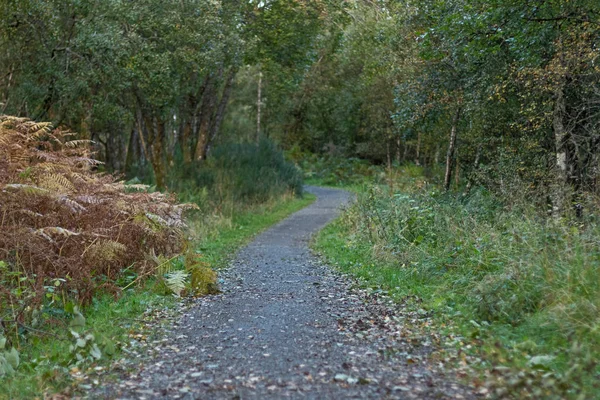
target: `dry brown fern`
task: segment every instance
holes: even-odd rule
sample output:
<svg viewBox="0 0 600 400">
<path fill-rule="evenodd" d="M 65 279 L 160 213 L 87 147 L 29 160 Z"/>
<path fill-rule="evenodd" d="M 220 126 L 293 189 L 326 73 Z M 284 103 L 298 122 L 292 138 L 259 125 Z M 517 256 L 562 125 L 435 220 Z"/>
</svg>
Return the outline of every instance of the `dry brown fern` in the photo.
<svg viewBox="0 0 600 400">
<path fill-rule="evenodd" d="M 26 276 L 33 292 L 37 294 L 34 301 L 41 302 L 44 284 L 53 279 L 66 279 L 62 289 L 82 302 L 88 302 L 96 289 L 116 281 L 125 267 L 130 267 L 142 275 L 152 270 L 155 264 L 147 256 L 149 252 L 165 257 L 171 257 L 181 252 L 185 245 L 183 212 L 192 206 L 177 205 L 172 195 L 146 192 L 142 184 L 133 191 L 110 175 L 94 173 L 91 169 L 99 164 L 88 147 L 89 141 L 72 139 L 73 134 L 55 129 L 48 123 L 37 123 L 24 118 L 0 116 L 0 261 L 6 261 L 13 276 Z M 4 290 L 0 292 L 0 304 L 14 300 L 7 297 L 16 296 L 14 291 Z M 5 284 L 8 278 L 0 276 Z"/>
</svg>

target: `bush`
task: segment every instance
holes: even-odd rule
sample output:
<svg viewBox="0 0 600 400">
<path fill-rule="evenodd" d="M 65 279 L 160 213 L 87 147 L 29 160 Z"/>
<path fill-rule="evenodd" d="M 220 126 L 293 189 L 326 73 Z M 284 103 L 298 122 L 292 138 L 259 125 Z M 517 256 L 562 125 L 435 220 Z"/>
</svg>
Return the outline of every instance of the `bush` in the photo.
<svg viewBox="0 0 600 400">
<path fill-rule="evenodd" d="M 2 116 L 0 122 L 0 252 L 0 287 L 0 309 L 11 313 L 10 317 L 22 321 L 23 314 L 35 309 L 45 299 L 64 302 L 69 298 L 86 304 L 99 289 L 117 291 L 117 281 L 131 274 L 140 277 L 154 273 L 156 257 L 170 257 L 182 251 L 185 245 L 183 213 L 190 205 L 177 205 L 173 196 L 160 193 L 147 193 L 144 186 L 127 186 L 110 175 L 94 173 L 93 169 L 99 163 L 92 158 L 86 141 L 70 139 L 71 134 L 52 128 L 49 123 L 36 123 L 26 119 Z"/>
<path fill-rule="evenodd" d="M 298 159 L 305 178 L 315 180 L 323 184 L 336 186 L 341 185 L 358 184 L 363 183 L 367 180 L 374 183 L 379 183 L 384 182 L 386 177 L 385 170 L 382 166 L 373 165 L 368 161 L 355 158 L 346 158 L 331 156 L 323 156 L 315 154 L 306 154 Z M 290 152 L 290 156 L 295 158 L 299 156 Z"/>
<path fill-rule="evenodd" d="M 257 144 L 253 143 L 232 143 L 216 146 L 211 152 L 207 161 L 185 166 L 181 165 L 173 170 L 170 187 L 183 195 L 185 199 L 197 201 L 199 203 L 212 203 L 205 206 L 222 207 L 224 203 L 249 205 L 263 203 L 288 193 L 292 193 L 298 196 L 302 196 L 303 184 L 302 174 L 293 164 L 286 161 L 281 151 L 270 140 L 264 139 Z"/>
<path fill-rule="evenodd" d="M 449 293 L 460 296 L 478 319 L 507 323 L 515 325 L 521 323 L 534 314 L 543 315 L 542 319 L 560 331 L 565 338 L 590 335 L 597 340 L 600 329 L 600 252 L 598 245 L 600 229 L 594 216 L 574 224 L 563 221 L 545 220 L 524 211 L 506 210 L 485 191 L 476 191 L 467 197 L 423 192 L 419 193 L 390 195 L 376 188 L 360 197 L 345 215 L 343 222 L 357 243 L 369 243 L 377 257 L 397 267 L 399 280 L 424 282 L 443 298 L 450 299 Z"/>
</svg>

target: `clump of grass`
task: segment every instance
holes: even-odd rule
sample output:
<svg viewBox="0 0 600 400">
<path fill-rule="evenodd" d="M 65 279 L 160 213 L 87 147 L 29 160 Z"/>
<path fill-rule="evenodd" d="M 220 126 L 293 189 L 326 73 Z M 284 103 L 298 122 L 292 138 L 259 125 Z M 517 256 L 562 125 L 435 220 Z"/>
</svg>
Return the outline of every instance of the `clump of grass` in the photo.
<svg viewBox="0 0 600 400">
<path fill-rule="evenodd" d="M 367 160 L 356 158 L 346 158 L 330 155 L 307 154 L 293 151 L 288 152 L 288 157 L 298 163 L 302 170 L 306 181 L 311 184 L 326 186 L 341 187 L 358 192 L 363 192 L 371 185 L 387 185 L 390 190 L 414 191 L 423 189 L 431 183 L 439 173 L 428 168 L 409 163 L 400 165 L 395 163 L 390 166 L 373 164 Z"/>
<path fill-rule="evenodd" d="M 479 318 L 490 321 L 499 321 L 516 325 L 533 313 L 547 313 L 568 337 L 572 334 L 598 332 L 600 325 L 600 259 L 599 245 L 600 229 L 593 216 L 576 224 L 540 219 L 534 215 L 506 210 L 483 190 L 464 197 L 456 198 L 450 195 L 431 193 L 390 195 L 377 188 L 361 197 L 344 217 L 344 223 L 351 228 L 355 239 L 369 242 L 378 257 L 397 266 L 399 274 L 433 285 L 441 278 L 471 305 Z"/>
<path fill-rule="evenodd" d="M 541 355 L 544 361 L 533 381 L 545 385 L 550 393 L 568 397 L 580 391 L 591 393 L 596 389 L 593 383 L 599 375 L 596 363 L 585 358 L 583 354 L 600 355 L 600 227 L 597 217 L 592 215 L 576 221 L 546 219 L 528 210 L 509 210 L 483 189 L 473 191 L 468 195 L 454 195 L 416 189 L 411 193 L 390 193 L 389 188 L 374 188 L 360 196 L 339 221 L 324 231 L 318 241 L 318 248 L 349 272 L 359 275 L 372 285 L 385 287 L 397 296 L 417 295 L 443 318 L 447 318 L 464 326 L 465 331 L 472 329 L 471 321 L 476 321 L 490 338 L 490 354 L 496 354 L 503 345 L 510 357 L 519 368 L 530 367 Z M 523 383 L 523 393 L 533 395 L 535 387 L 527 383 L 534 378 L 526 374 Z M 544 371 L 553 371 L 558 375 L 543 376 Z M 520 343 L 531 343 L 525 351 Z M 508 376 L 505 381 L 513 381 L 516 376 Z M 571 351 L 575 342 L 577 351 Z"/>
</svg>

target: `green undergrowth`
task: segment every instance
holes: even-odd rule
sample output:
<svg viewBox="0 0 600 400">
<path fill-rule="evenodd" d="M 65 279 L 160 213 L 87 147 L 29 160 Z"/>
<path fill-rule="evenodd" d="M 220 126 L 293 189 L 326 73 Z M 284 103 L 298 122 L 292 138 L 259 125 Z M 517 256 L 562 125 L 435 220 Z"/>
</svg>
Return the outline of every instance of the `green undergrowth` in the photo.
<svg viewBox="0 0 600 400">
<path fill-rule="evenodd" d="M 118 295 L 106 294 L 95 297 L 90 304 L 80 311 L 68 303 L 64 308 L 62 303 L 47 308 L 39 329 L 23 326 L 16 336 L 21 339 L 19 343 L 14 343 L 19 350 L 20 362 L 15 372 L 0 379 L 0 399 L 32 399 L 59 392 L 69 396 L 87 389 L 86 384 L 94 384 L 94 374 L 109 368 L 110 364 L 126 352 L 130 341 L 149 334 L 143 322 L 149 318 L 160 324 L 160 319 L 179 303 L 179 297 L 167 294 L 163 280 L 150 278 L 139 284 L 135 283 L 136 276 L 127 277 L 125 273 L 123 282 L 119 282 L 124 289 Z M 231 207 L 225 212 L 201 213 L 192 218 L 191 225 L 195 233 L 194 248 L 202 264 L 216 270 L 223 268 L 239 248 L 251 240 L 254 235 L 306 206 L 315 200 L 315 196 L 306 193 L 301 197 L 289 194 L 255 205 Z"/>
<path fill-rule="evenodd" d="M 354 158 L 346 158 L 330 156 L 322 156 L 311 154 L 303 154 L 302 158 L 295 160 L 303 172 L 305 183 L 309 185 L 340 188 L 357 193 L 367 192 L 369 188 L 375 185 L 385 186 L 392 191 L 400 189 L 405 190 L 412 190 L 428 185 L 438 174 L 428 169 L 412 164 L 398 165 L 394 163 L 390 168 L 384 165 L 374 165 L 365 160 Z M 299 156 L 287 155 L 294 160 Z"/>
<path fill-rule="evenodd" d="M 173 297 L 156 295 L 153 282 L 149 282 L 143 287 L 127 290 L 117 298 L 108 294 L 95 297 L 91 304 L 82 310 L 83 320 L 77 321 L 58 314 L 51 320 L 52 324 L 46 324 L 41 331 L 28 332 L 25 341 L 20 343 L 20 365 L 12 376 L 0 380 L 0 399 L 28 399 L 41 398 L 60 391 L 70 396 L 77 387 L 78 378 L 84 378 L 96 371 L 106 369 L 112 359 L 118 358 L 123 352 L 123 345 L 129 342 L 134 334 L 142 331 L 142 315 L 149 310 L 171 309 L 178 301 Z M 88 337 L 84 346 L 78 347 L 76 333 L 82 339 Z M 94 344 L 100 355 L 97 359 L 94 355 Z M 78 361 L 78 355 L 84 360 Z"/>
<path fill-rule="evenodd" d="M 211 150 L 210 156 L 207 160 L 190 164 L 182 164 L 178 158 L 169 175 L 169 188 L 178 193 L 181 201 L 192 201 L 200 206 L 202 210 L 211 209 L 226 213 L 232 208 L 237 210 L 241 205 L 251 206 L 259 204 L 268 204 L 272 199 L 276 199 L 291 193 L 300 196 L 303 190 L 303 181 L 301 172 L 293 163 L 286 161 L 283 154 L 273 142 L 265 138 L 257 143 L 222 143 Z"/>
<path fill-rule="evenodd" d="M 600 354 L 600 227 L 594 215 L 575 222 L 547 220 L 525 210 L 509 210 L 483 190 L 457 196 L 414 189 L 412 194 L 390 191 L 388 187 L 379 186 L 359 195 L 358 201 L 336 221 L 324 229 L 317 237 L 314 246 L 330 263 L 359 278 L 367 286 L 388 291 L 397 301 L 418 298 L 413 306 L 433 312 L 437 323 L 435 328 L 460 339 L 460 351 L 472 356 L 471 382 L 485 393 L 502 398 L 600 398 L 598 358 Z"/>
</svg>

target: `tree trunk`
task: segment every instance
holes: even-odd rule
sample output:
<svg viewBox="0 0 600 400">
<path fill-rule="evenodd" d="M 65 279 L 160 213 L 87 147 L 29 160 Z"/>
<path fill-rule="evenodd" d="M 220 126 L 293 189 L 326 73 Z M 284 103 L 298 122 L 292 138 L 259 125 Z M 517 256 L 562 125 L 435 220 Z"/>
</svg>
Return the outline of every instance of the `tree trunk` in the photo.
<svg viewBox="0 0 600 400">
<path fill-rule="evenodd" d="M 140 142 L 143 158 L 145 160 L 149 160 L 149 153 L 148 148 L 146 145 L 146 141 L 144 137 L 145 133 L 150 127 L 146 123 L 141 110 L 138 109 L 137 114 L 136 123 L 138 131 L 138 137 Z"/>
<path fill-rule="evenodd" d="M 452 170 L 454 162 L 454 157 L 456 145 L 457 133 L 457 126 L 460 118 L 461 108 L 459 105 L 453 117 L 449 143 L 446 158 L 446 166 L 444 182 L 444 190 L 447 191 L 449 190 L 451 181 Z"/>
<path fill-rule="evenodd" d="M 210 131 L 210 138 L 206 145 L 205 154 L 207 156 L 211 145 L 218 134 L 220 130 L 221 125 L 225 115 L 226 110 L 229 100 L 233 86 L 234 79 L 237 72 L 233 67 L 229 72 L 227 77 L 221 98 Z"/>
<path fill-rule="evenodd" d="M 166 162 L 165 153 L 165 122 L 155 117 L 153 120 L 153 126 L 154 130 L 153 141 L 151 146 L 152 150 L 152 164 L 156 182 L 156 185 L 158 189 L 162 190 L 166 188 L 166 169 L 165 160 Z"/>
<path fill-rule="evenodd" d="M 183 160 L 185 164 L 190 164 L 195 156 L 196 140 L 198 139 L 199 125 L 202 115 L 202 108 L 206 99 L 205 94 L 207 93 L 207 89 L 212 90 L 212 85 L 213 79 L 210 74 L 206 74 L 203 82 L 196 93 L 188 95 L 186 103 L 181 109 L 179 117 L 182 121 L 180 144 L 182 152 Z"/>
<path fill-rule="evenodd" d="M 387 167 L 388 171 L 391 171 L 392 167 L 392 163 L 391 146 L 391 142 L 390 144 L 391 139 L 388 139 L 386 142 L 386 155 Z"/>
<path fill-rule="evenodd" d="M 200 115 L 199 117 L 200 121 L 197 135 L 197 139 L 194 158 L 199 161 L 206 159 L 206 151 L 210 138 L 210 131 L 216 99 L 215 86 L 214 78 L 211 78 L 207 85 L 207 87 L 203 96 L 202 104 L 200 108 Z"/>
<path fill-rule="evenodd" d="M 184 163 L 188 164 L 192 162 L 192 154 L 190 144 L 192 133 L 192 116 L 187 116 L 185 123 L 183 124 L 182 133 L 180 141 L 183 159 Z"/>
<path fill-rule="evenodd" d="M 415 163 L 418 167 L 419 166 L 421 165 L 420 160 L 421 141 L 421 132 L 420 129 L 418 132 L 417 143 L 416 152 Z"/>
<path fill-rule="evenodd" d="M 458 149 L 455 149 L 454 160 L 454 165 L 455 165 L 454 169 L 455 181 L 455 185 L 458 189 L 460 181 L 460 171 L 459 154 Z"/>
<path fill-rule="evenodd" d="M 131 171 L 135 162 L 141 158 L 141 156 L 138 152 L 138 144 L 137 131 L 135 127 L 132 127 L 130 135 L 129 140 L 126 157 L 125 168 L 125 172 Z"/>
<path fill-rule="evenodd" d="M 564 96 L 564 84 L 561 83 L 557 89 L 555 95 L 555 102 L 553 114 L 553 125 L 555 148 L 555 179 L 552 190 L 552 213 L 554 217 L 560 217 L 565 209 L 565 203 L 568 180 L 568 162 L 566 145 L 567 137 L 567 131 L 564 124 L 564 120 L 566 113 L 566 106 Z"/>
<path fill-rule="evenodd" d="M 179 142 L 180 141 L 179 136 L 181 135 L 179 127 L 177 123 L 178 115 L 171 113 L 168 118 L 165 124 L 165 139 L 164 143 L 167 163 L 168 168 L 174 167 L 175 163 L 175 149 Z"/>
<path fill-rule="evenodd" d="M 257 144 L 260 139 L 261 129 L 261 118 L 262 96 L 262 76 L 263 78 L 262 72 L 259 72 L 258 79 L 257 105 L 257 123 L 256 140 Z"/>
</svg>

